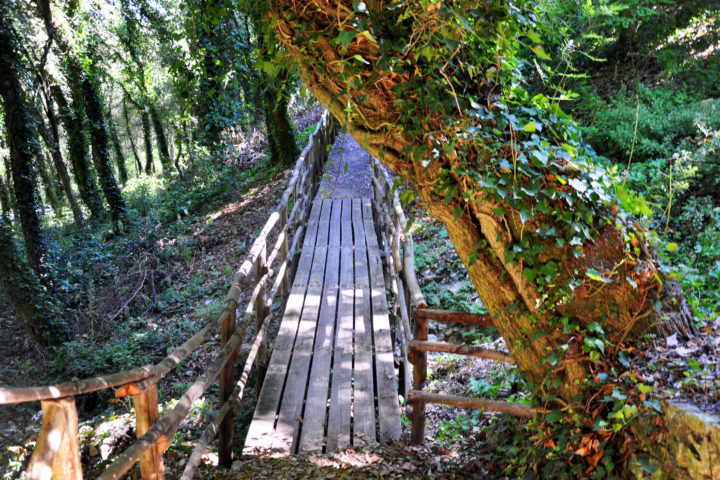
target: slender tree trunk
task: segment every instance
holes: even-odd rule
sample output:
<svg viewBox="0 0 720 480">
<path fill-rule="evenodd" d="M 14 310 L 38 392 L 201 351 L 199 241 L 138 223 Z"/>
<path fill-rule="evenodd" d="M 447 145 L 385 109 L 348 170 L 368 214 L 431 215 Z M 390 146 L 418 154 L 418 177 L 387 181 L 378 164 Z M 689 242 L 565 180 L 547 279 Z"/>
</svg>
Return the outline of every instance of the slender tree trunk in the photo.
<svg viewBox="0 0 720 480">
<path fill-rule="evenodd" d="M 44 347 L 59 345 L 71 339 L 70 329 L 61 310 L 53 300 L 47 289 L 43 286 L 35 271 L 31 268 L 17 249 L 13 240 L 12 229 L 7 219 L 0 217 L 0 256 L 3 260 L 0 264 L 0 287 L 4 292 L 30 337 Z"/>
<path fill-rule="evenodd" d="M 146 161 L 145 166 L 145 174 L 150 175 L 154 168 L 152 149 L 151 137 L 150 120 L 149 115 L 146 109 L 142 107 L 141 114 L 141 119 L 145 152 Z"/>
<path fill-rule="evenodd" d="M 171 166 L 171 159 L 168 148 L 168 144 L 166 135 L 158 113 L 156 108 L 152 102 L 148 102 L 148 108 L 155 133 L 160 159 L 164 172 L 167 172 Z"/>
<path fill-rule="evenodd" d="M 142 173 L 142 165 L 136 149 L 134 138 L 131 127 L 127 104 L 126 100 L 126 96 L 124 94 L 123 99 L 123 114 L 127 135 L 131 146 L 131 150 L 135 161 L 135 165 L 138 176 Z"/>
<path fill-rule="evenodd" d="M 69 174 L 65 164 L 63 160 L 60 148 L 60 138 L 59 134 L 58 121 L 55 115 L 54 109 L 50 92 L 44 87 L 43 90 L 46 108 L 46 113 L 50 126 L 50 132 L 48 132 L 43 122 L 39 122 L 39 131 L 51 153 L 51 157 L 58 177 L 62 186 L 63 191 L 72 212 L 75 224 L 81 230 L 84 226 L 84 221 L 82 211 L 73 191 Z"/>
<path fill-rule="evenodd" d="M 39 158 L 40 153 L 36 143 L 34 133 L 28 120 L 31 116 L 29 105 L 24 95 L 20 81 L 15 68 L 21 61 L 16 40 L 13 36 L 6 4 L 0 7 L 0 49 L 3 53 L 0 58 L 0 92 L 3 102 L 4 123 L 10 151 L 10 161 L 15 195 L 23 236 L 30 265 L 40 278 L 47 281 L 47 285 L 53 284 L 45 265 L 48 250 L 41 227 L 41 219 L 37 208 L 38 200 L 36 193 L 36 173 L 33 167 L 33 157 Z"/>
<path fill-rule="evenodd" d="M 78 72 L 74 72 L 75 68 L 66 61 L 68 82 L 70 86 L 72 99 L 72 107 L 67 101 L 59 85 L 52 85 L 51 90 L 54 98 L 59 108 L 59 115 L 67 135 L 68 154 L 80 197 L 90 211 L 93 217 L 99 219 L 103 218 L 105 214 L 104 208 L 91 171 L 88 155 L 84 125 L 84 111 L 82 94 L 77 76 Z"/>
<path fill-rule="evenodd" d="M 128 178 L 128 174 L 125 157 L 122 151 L 122 149 L 115 125 L 113 120 L 111 111 L 108 111 L 107 115 L 109 132 L 115 158 L 121 183 L 123 184 L 127 183 Z"/>
<path fill-rule="evenodd" d="M 0 208 L 2 216 L 5 221 L 10 222 L 10 214 L 12 210 L 10 202 L 10 197 L 8 188 L 3 180 L 2 175 L 0 175 Z M 6 168 L 10 168 L 9 163 L 7 159 L 5 159 Z"/>
<path fill-rule="evenodd" d="M 101 102 L 97 89 L 89 75 L 85 73 L 82 84 L 85 100 L 86 113 L 90 125 L 91 141 L 93 148 L 93 159 L 103 193 L 109 205 L 113 221 L 116 225 L 124 219 L 126 211 L 125 204 L 113 173 L 108 136 Z"/>
<path fill-rule="evenodd" d="M 47 200 L 57 217 L 59 217 L 63 214 L 56 193 L 57 184 L 55 180 L 49 172 L 47 166 L 50 160 L 44 155 L 40 155 L 37 160 L 38 162 L 38 170 L 43 183 L 43 188 Z"/>
</svg>

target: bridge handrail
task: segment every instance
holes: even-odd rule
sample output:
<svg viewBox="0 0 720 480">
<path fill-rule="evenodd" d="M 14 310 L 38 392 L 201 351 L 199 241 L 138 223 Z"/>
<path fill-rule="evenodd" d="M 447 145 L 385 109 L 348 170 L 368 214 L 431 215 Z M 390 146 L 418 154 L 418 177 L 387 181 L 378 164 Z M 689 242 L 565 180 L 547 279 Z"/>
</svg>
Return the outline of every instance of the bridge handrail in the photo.
<svg viewBox="0 0 720 480">
<path fill-rule="evenodd" d="M 372 162 L 374 199 L 377 206 L 376 217 L 379 221 L 388 260 L 391 286 L 396 298 L 395 307 L 399 313 L 400 327 L 396 330 L 403 360 L 402 390 L 405 399 L 412 407 L 411 420 L 412 424 L 411 441 L 417 445 L 424 441 L 425 417 L 425 403 L 435 403 L 507 413 L 520 416 L 531 417 L 542 410 L 519 403 L 431 393 L 423 391 L 427 376 L 427 351 L 453 353 L 510 363 L 514 363 L 513 357 L 507 353 L 479 347 L 428 341 L 428 320 L 488 326 L 495 326 L 490 315 L 429 309 L 421 292 L 415 271 L 413 238 L 407 230 L 407 224 L 397 190 L 386 168 L 376 158 Z M 413 388 L 409 386 L 411 364 L 412 370 Z M 410 323 L 412 317 L 413 323 L 411 330 Z"/>
<path fill-rule="evenodd" d="M 317 190 L 323 165 L 337 129 L 337 124 L 326 110 L 297 161 L 287 187 L 234 277 L 220 312 L 216 317 L 157 364 L 78 381 L 34 387 L 0 387 L 0 405 L 40 400 L 43 412 L 43 425 L 26 472 L 26 479 L 45 478 L 50 467 L 53 478 L 82 479 L 75 401 L 73 396 L 113 387 L 120 387 L 115 393 L 117 397 L 132 395 L 135 401 L 136 428 L 138 439 L 117 457 L 98 478 L 115 480 L 125 473 L 139 460 L 143 479 L 163 479 L 162 455 L 195 401 L 221 376 L 220 410 L 212 425 L 217 425 L 209 439 L 202 435 L 206 446 L 219 426 L 221 440 L 220 451 L 221 462 L 226 463 L 231 459 L 232 419 L 234 406 L 240 402 L 252 367 L 256 366 L 259 390 L 264 374 L 258 360 L 265 361 L 263 345 L 271 318 L 271 304 L 279 291 L 283 297 L 289 293 L 290 281 L 297 265 L 299 246 L 312 199 Z M 205 341 L 218 325 L 222 325 L 221 352 L 168 412 L 158 419 L 157 383 Z M 235 358 L 249 327 L 255 313 L 255 339 L 240 380 L 232 391 Z M 255 272 L 255 287 L 241 322 L 236 326 L 236 312 L 242 291 L 239 284 Z M 280 230 L 271 252 L 267 252 L 268 237 L 280 224 Z M 191 478 L 194 471 L 191 459 L 182 478 Z M 279 257 L 281 262 L 276 270 L 272 266 Z M 267 291 L 268 282 L 274 277 L 272 287 Z"/>
</svg>

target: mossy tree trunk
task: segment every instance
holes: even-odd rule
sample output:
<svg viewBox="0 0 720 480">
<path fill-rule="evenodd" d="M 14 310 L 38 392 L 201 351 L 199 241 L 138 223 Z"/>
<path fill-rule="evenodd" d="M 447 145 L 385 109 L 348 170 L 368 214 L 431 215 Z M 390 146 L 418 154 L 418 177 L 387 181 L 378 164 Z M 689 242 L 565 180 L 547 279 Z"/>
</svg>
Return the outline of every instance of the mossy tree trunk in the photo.
<svg viewBox="0 0 720 480">
<path fill-rule="evenodd" d="M 519 32 L 511 30 L 514 20 L 504 2 L 477 3 L 466 1 L 432 3 L 410 2 L 394 5 L 382 0 L 359 3 L 348 0 L 271 0 L 275 35 L 295 60 L 304 83 L 365 149 L 415 186 L 420 202 L 432 216 L 442 221 L 481 298 L 521 369 L 536 384 L 553 376 L 559 396 L 571 402 L 586 380 L 592 361 L 574 326 L 586 333 L 600 327 L 609 343 L 633 342 L 650 329 L 663 332 L 692 327 L 684 300 L 667 280 L 663 282 L 656 263 L 643 241 L 643 228 L 623 225 L 614 207 L 602 201 L 593 168 L 581 169 L 559 148 L 536 160 L 530 158 L 535 150 L 547 152 L 551 141 L 566 134 L 549 123 L 548 143 L 532 147 L 534 123 L 516 127 L 505 113 L 510 107 L 501 103 L 504 85 L 496 85 L 500 74 L 477 74 L 498 71 L 506 47 Z M 458 14 L 474 18 L 474 24 L 456 22 Z M 524 111 L 519 108 L 511 111 L 518 116 Z"/>
<path fill-rule="evenodd" d="M 48 250 L 41 227 L 41 221 L 38 205 L 39 198 L 36 193 L 36 172 L 34 166 L 34 159 L 39 159 L 41 154 L 32 127 L 30 106 L 24 94 L 17 70 L 21 61 L 18 44 L 10 24 L 8 5 L 1 5 L 0 10 L 0 49 L 3 53 L 0 57 L 0 95 L 3 103 L 4 123 L 10 151 L 10 169 L 12 174 L 13 186 L 23 236 L 30 266 L 48 285 L 52 284 L 46 264 Z"/>
</svg>

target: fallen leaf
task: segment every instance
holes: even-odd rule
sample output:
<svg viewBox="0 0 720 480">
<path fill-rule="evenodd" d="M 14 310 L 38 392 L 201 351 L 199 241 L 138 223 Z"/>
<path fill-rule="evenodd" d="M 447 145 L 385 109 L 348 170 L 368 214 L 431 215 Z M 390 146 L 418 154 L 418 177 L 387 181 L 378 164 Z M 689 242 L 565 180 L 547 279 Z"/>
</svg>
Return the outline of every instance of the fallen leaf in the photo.
<svg viewBox="0 0 720 480">
<path fill-rule="evenodd" d="M 666 343 L 668 347 L 674 347 L 678 345 L 679 345 L 679 343 L 677 339 L 677 333 L 674 333 L 666 338 Z"/>
</svg>

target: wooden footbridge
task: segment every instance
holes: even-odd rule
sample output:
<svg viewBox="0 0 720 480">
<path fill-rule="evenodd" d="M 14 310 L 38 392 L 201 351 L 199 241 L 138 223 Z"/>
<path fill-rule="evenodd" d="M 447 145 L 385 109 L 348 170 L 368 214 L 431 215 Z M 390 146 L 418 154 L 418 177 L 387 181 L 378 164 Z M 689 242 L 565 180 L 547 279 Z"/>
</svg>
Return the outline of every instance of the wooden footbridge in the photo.
<svg viewBox="0 0 720 480">
<path fill-rule="evenodd" d="M 98 478 L 104 480 L 120 478 L 138 462 L 143 479 L 164 479 L 163 454 L 193 404 L 220 377 L 220 400 L 217 413 L 198 441 L 180 478 L 190 480 L 214 437 L 218 436 L 219 463 L 229 467 L 233 458 L 233 420 L 254 368 L 256 381 L 257 405 L 243 448 L 243 454 L 292 454 L 302 452 L 324 452 L 401 439 L 400 395 L 412 405 L 412 440 L 418 444 L 424 437 L 424 403 L 433 402 L 533 416 L 533 410 L 523 405 L 425 393 L 426 351 L 451 352 L 512 362 L 510 355 L 478 348 L 427 341 L 428 320 L 492 325 L 487 316 L 428 310 L 415 278 L 412 240 L 392 181 L 382 164 L 371 159 L 373 198 L 324 199 L 317 194 L 324 164 L 338 127 L 326 112 L 297 163 L 287 188 L 236 274 L 219 315 L 159 363 L 91 379 L 49 386 L 22 388 L 0 387 L 0 404 L 41 401 L 43 415 L 41 431 L 26 471 L 26 479 L 82 479 L 75 396 L 114 387 L 116 397 L 132 396 L 136 420 L 137 440 L 113 459 Z M 172 407 L 159 416 L 157 383 L 221 328 L 221 352 Z M 273 317 L 270 307 L 278 294 L 286 301 L 271 356 L 267 352 L 267 333 Z M 240 282 L 248 278 L 254 279 L 254 291 L 244 311 L 239 312 Z M 239 377 L 235 378 L 237 354 L 246 337 L 255 338 Z"/>
</svg>

